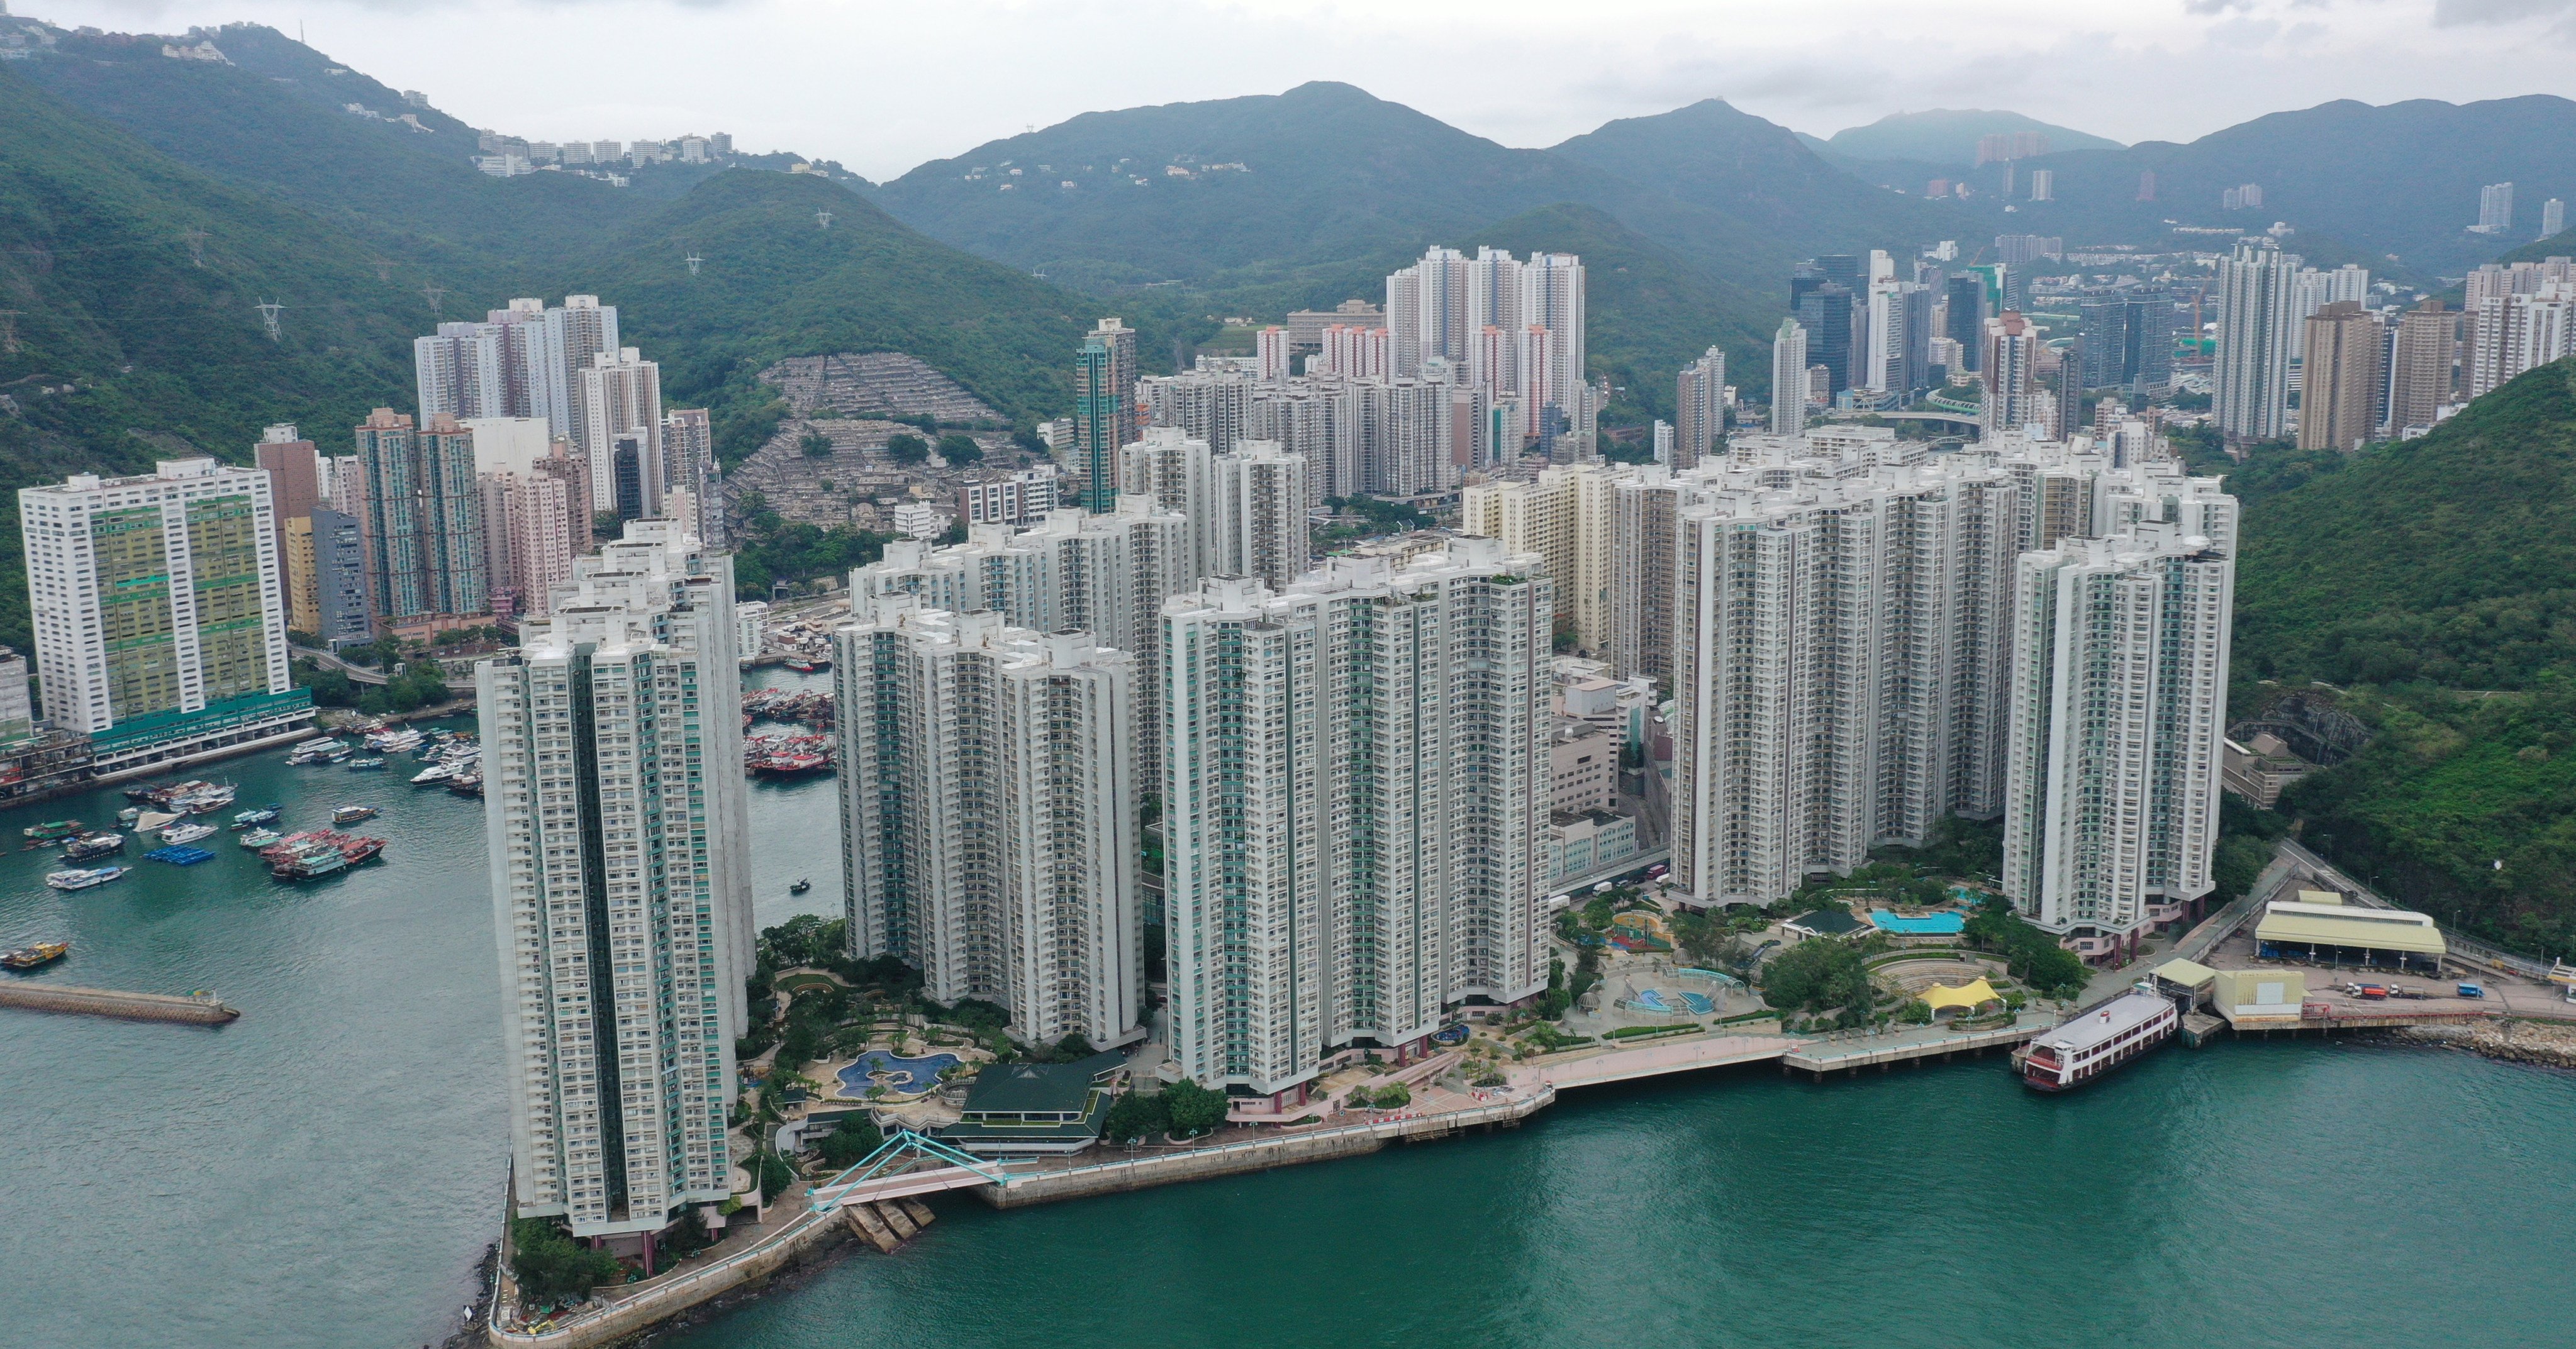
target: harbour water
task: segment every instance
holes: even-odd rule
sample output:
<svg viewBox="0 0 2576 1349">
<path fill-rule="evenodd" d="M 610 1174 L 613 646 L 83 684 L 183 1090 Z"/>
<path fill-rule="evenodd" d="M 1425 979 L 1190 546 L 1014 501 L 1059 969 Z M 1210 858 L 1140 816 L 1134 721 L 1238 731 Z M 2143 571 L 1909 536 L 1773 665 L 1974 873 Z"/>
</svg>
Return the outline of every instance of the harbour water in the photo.
<svg viewBox="0 0 2576 1349">
<path fill-rule="evenodd" d="M 2274 1043 L 2165 1051 L 2086 1093 L 2040 1100 L 2014 1087 L 1992 1061 L 1813 1084 L 1738 1073 L 1574 1096 L 1517 1132 L 1451 1140 L 1339 1163 L 1001 1214 L 963 1197 L 939 1200 L 943 1221 L 898 1255 L 852 1254 L 803 1286 L 657 1343 L 761 1349 L 1120 1345 L 1185 1336 L 1254 1344 L 1833 1346 L 1926 1343 L 2177 1346 L 2236 1341 L 2510 1344 L 2561 1342 L 2565 1251 L 2576 1248 L 2576 1077 L 2413 1048 Z M 448 1334 L 495 1221 L 506 1161 L 493 938 L 478 803 L 405 783 L 409 773 L 285 768 L 277 752 L 196 772 L 240 783 L 239 809 L 278 800 L 298 827 L 347 802 L 385 808 L 359 830 L 390 840 L 383 862 L 304 886 L 274 883 L 224 835 L 215 860 L 184 869 L 143 862 L 123 881 L 68 894 L 41 885 L 53 851 L 0 854 L 0 946 L 67 936 L 74 955 L 37 978 L 154 992 L 212 988 L 245 1014 L 219 1030 L 0 1011 L 0 1195 L 12 1240 L 0 1291 L 0 1343 L 284 1349 L 417 1346 Z M 754 786 L 754 870 L 760 923 L 841 907 L 832 782 Z M 0 838 L 40 819 L 112 820 L 123 800 L 109 791 L 0 815 Z"/>
</svg>

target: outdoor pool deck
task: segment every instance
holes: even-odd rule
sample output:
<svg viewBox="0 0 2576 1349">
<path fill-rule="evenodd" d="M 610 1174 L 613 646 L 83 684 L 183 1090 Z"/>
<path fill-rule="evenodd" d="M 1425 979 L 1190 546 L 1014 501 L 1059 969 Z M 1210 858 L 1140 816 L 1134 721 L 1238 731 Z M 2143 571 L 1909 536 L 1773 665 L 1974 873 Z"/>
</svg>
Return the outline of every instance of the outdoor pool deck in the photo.
<svg viewBox="0 0 2576 1349">
<path fill-rule="evenodd" d="M 889 1095 L 918 1096 L 937 1090 L 942 1072 L 964 1062 L 958 1055 L 943 1053 L 916 1058 L 903 1058 L 881 1049 L 869 1049 L 834 1074 L 838 1084 L 833 1098 L 853 1101 L 866 1099 L 869 1089 L 882 1086 Z"/>
</svg>

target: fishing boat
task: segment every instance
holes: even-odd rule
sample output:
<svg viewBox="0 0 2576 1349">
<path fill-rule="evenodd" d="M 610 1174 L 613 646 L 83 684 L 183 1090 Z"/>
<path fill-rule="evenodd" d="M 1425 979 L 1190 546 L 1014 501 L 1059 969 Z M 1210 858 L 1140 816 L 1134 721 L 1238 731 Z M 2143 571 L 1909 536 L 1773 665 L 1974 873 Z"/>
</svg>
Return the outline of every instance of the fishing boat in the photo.
<svg viewBox="0 0 2576 1349">
<path fill-rule="evenodd" d="M 22 829 L 22 836 L 27 840 L 28 846 L 40 846 L 78 835 L 85 828 L 80 820 L 68 819 L 29 826 Z"/>
<path fill-rule="evenodd" d="M 117 832 L 102 832 L 82 835 L 74 839 L 65 849 L 63 857 L 64 862 L 77 863 L 114 854 L 122 850 L 126 841 L 125 835 Z"/>
<path fill-rule="evenodd" d="M 346 865 L 355 866 L 368 862 L 380 856 L 385 846 L 385 840 L 361 837 L 345 838 L 338 846 Z"/>
<path fill-rule="evenodd" d="M 483 777 L 478 773 L 463 773 L 452 777 L 446 787 L 450 792 L 461 796 L 480 797 L 483 791 Z"/>
<path fill-rule="evenodd" d="M 335 809 L 330 819 L 334 825 L 342 825 L 353 824 L 376 816 L 381 813 L 376 807 L 362 805 L 344 805 Z"/>
<path fill-rule="evenodd" d="M 386 767 L 387 759 L 381 756 L 370 756 L 361 758 L 353 758 L 347 762 L 346 767 L 354 771 L 381 770 Z"/>
<path fill-rule="evenodd" d="M 811 889 L 810 878 L 800 878 L 790 885 L 789 890 L 792 895 L 802 895 Z"/>
<path fill-rule="evenodd" d="M 237 831 L 274 822 L 281 817 L 282 807 L 275 802 L 265 807 L 242 811 L 235 815 L 229 828 Z"/>
<path fill-rule="evenodd" d="M 262 828 L 254 828 L 243 833 L 239 838 L 240 846 L 247 850 L 261 850 L 280 842 L 283 837 L 277 830 Z"/>
<path fill-rule="evenodd" d="M 91 888 L 119 878 L 130 869 L 122 866 L 108 866 L 92 869 L 66 869 L 48 873 L 45 883 L 53 888 L 69 891 Z"/>
<path fill-rule="evenodd" d="M 60 941 L 47 941 L 12 950 L 0 956 L 0 967 L 21 971 L 35 969 L 65 957 L 70 949 L 69 943 Z"/>
<path fill-rule="evenodd" d="M 216 829 L 209 825 L 189 822 L 169 826 L 161 831 L 159 836 L 165 844 L 174 846 L 191 844 L 216 833 Z"/>
<path fill-rule="evenodd" d="M 348 865 L 347 859 L 337 847 L 319 846 L 293 852 L 271 867 L 272 877 L 291 881 L 313 879 L 345 870 Z"/>
<path fill-rule="evenodd" d="M 410 780 L 413 786 L 429 786 L 444 783 L 454 776 L 455 768 L 445 763 L 436 763 L 417 774 Z"/>
</svg>

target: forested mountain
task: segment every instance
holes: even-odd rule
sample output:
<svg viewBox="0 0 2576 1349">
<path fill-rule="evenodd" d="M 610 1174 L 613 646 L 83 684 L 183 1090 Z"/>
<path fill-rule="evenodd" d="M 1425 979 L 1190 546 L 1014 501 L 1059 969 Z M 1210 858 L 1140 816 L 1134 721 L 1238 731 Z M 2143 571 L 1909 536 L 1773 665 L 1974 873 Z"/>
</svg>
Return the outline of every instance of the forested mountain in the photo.
<svg viewBox="0 0 2576 1349">
<path fill-rule="evenodd" d="M 1864 126 L 1846 128 L 1827 138 L 1800 137 L 1811 147 L 1827 157 L 1851 160 L 1899 160 L 1919 163 L 1940 169 L 1959 170 L 1976 167 L 1979 139 L 1990 134 L 2034 132 L 2044 137 L 2051 151 L 2119 148 L 2119 142 L 2005 110 L 1936 109 L 1890 114 Z"/>
<path fill-rule="evenodd" d="M 2576 512 L 2576 360 L 2528 372 L 2418 440 L 2375 446 L 2356 456 L 2297 456 L 2304 482 L 2249 500 L 2238 579 L 2233 718 L 2244 718 L 2280 695 L 2324 680 L 2378 735 L 2360 758 L 2295 787 L 2283 807 L 2300 818 L 2309 840 L 2408 901 L 2523 946 L 2576 952 L 2576 603 L 2576 547 L 2566 523 Z M 2273 468 L 2259 460 L 2248 468 L 2258 480 Z"/>
</svg>

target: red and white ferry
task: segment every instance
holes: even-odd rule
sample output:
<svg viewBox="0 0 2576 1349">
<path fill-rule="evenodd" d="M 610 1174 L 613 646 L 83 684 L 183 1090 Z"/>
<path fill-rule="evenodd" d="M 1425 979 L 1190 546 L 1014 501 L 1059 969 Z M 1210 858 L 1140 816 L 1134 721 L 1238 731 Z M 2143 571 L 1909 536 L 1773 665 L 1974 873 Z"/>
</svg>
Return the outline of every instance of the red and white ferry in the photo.
<svg viewBox="0 0 2576 1349">
<path fill-rule="evenodd" d="M 2049 1092 L 2068 1090 L 2097 1079 L 2171 1037 L 2180 1023 L 2174 1000 L 2145 990 L 2132 990 L 2040 1035 L 2032 1041 L 2022 1064 L 2022 1081 L 2031 1089 Z"/>
</svg>

